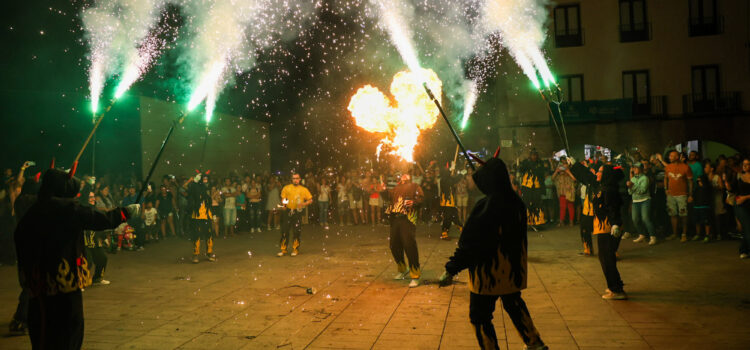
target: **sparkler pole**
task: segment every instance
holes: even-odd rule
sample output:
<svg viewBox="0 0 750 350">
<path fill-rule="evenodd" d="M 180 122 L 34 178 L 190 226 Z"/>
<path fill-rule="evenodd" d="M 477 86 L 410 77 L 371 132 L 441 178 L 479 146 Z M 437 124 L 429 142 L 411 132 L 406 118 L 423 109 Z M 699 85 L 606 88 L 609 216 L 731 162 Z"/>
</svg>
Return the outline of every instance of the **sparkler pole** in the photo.
<svg viewBox="0 0 750 350">
<path fill-rule="evenodd" d="M 149 181 L 152 176 L 158 162 L 174 130 L 177 125 L 182 123 L 188 113 L 182 112 L 180 116 L 173 121 L 167 134 L 151 166 L 147 176 L 142 185 L 142 187 L 136 199 L 135 203 L 138 204 L 141 200 L 146 189 Z"/>
<path fill-rule="evenodd" d="M 104 117 L 106 113 L 110 111 L 116 100 L 112 100 L 108 107 L 101 113 L 99 117 L 96 121 L 92 130 L 86 139 L 82 147 L 75 158 L 73 163 L 77 163 L 94 135 Z"/>
<path fill-rule="evenodd" d="M 446 115 L 441 105 L 427 85 L 426 83 L 422 83 L 423 87 L 430 98 L 435 104 L 444 120 L 448 126 L 457 143 L 468 162 L 473 171 L 477 170 L 471 161 L 469 156 L 458 135 L 451 124 Z"/>
<path fill-rule="evenodd" d="M 555 115 L 550 106 L 550 100 L 549 102 L 541 89 L 539 91 L 542 98 L 552 118 L 555 128 L 562 143 L 565 148 L 566 153 L 570 154 L 570 149 L 567 138 L 567 135 L 563 136 L 560 131 L 560 129 L 557 123 Z M 556 103 L 558 111 L 562 116 L 559 103 Z M 562 118 L 561 121 L 562 123 Z"/>
</svg>

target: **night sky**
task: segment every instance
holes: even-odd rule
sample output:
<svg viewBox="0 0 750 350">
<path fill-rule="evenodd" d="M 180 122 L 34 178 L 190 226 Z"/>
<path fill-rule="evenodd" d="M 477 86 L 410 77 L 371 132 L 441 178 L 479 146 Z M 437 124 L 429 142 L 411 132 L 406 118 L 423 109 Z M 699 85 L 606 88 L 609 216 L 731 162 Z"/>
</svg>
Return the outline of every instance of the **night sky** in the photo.
<svg viewBox="0 0 750 350">
<path fill-rule="evenodd" d="M 321 1 L 306 22 L 278 30 L 281 36 L 272 47 L 256 48 L 257 64 L 225 88 L 218 99 L 216 111 L 271 122 L 272 169 L 287 169 L 310 158 L 322 166 L 353 163 L 356 153 L 374 158 L 378 137 L 356 127 L 346 108 L 349 99 L 359 86 L 369 83 L 386 92 L 394 74 L 406 67 L 382 31 L 377 30 L 372 18 L 362 15 L 361 8 L 342 6 L 340 1 Z M 92 2 L 43 0 L 30 2 L 9 2 L 2 14 L 2 37 L 7 50 L 0 60 L 3 79 L 0 94 L 3 104 L 1 137 L 6 149 L 0 159 L 1 166 L 17 168 L 25 159 L 45 163 L 54 155 L 64 164 L 73 160 L 92 124 L 88 95 L 88 48 L 79 13 Z M 151 68 L 116 105 L 97 133 L 97 172 L 141 173 L 139 126 L 136 96 L 143 95 L 183 104 L 187 101 L 179 59 L 183 52 L 185 13 L 171 4 L 160 16 L 160 26 L 166 28 L 159 34 L 168 45 Z M 467 130 L 468 146 L 477 148 L 496 138 L 486 128 L 493 125 L 491 104 L 494 79 L 490 76 L 483 81 L 486 92 L 480 97 L 475 118 Z M 433 129 L 423 133 L 415 158 L 423 164 L 434 158 L 452 158 L 455 145 L 440 119 Z M 444 60 L 440 44 L 431 42 L 435 38 L 418 33 L 417 41 L 425 66 L 434 67 L 442 79 L 440 68 Z M 457 124 L 460 98 L 453 98 L 446 90 L 444 97 L 447 110 Z M 115 81 L 109 80 L 102 101 L 113 93 Z M 90 164 L 90 148 L 80 163 Z M 460 62 L 468 73 L 467 59 Z M 90 171 L 90 166 L 81 166 L 84 172 Z"/>
</svg>

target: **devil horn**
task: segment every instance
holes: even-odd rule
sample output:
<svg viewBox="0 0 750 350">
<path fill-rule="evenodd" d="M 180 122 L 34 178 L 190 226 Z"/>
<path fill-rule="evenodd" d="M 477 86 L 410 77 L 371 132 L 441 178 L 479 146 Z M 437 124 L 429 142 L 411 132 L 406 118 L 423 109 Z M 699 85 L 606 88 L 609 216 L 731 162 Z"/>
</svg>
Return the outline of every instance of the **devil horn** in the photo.
<svg viewBox="0 0 750 350">
<path fill-rule="evenodd" d="M 78 163 L 78 161 L 75 161 L 72 166 L 68 174 L 69 179 L 70 178 L 73 178 L 77 169 Z"/>
<path fill-rule="evenodd" d="M 37 183 L 39 182 L 42 174 L 41 172 L 38 172 L 35 176 L 34 178 Z"/>
<path fill-rule="evenodd" d="M 498 158 L 499 155 L 501 150 L 501 146 L 498 146 L 497 150 L 496 151 L 493 156 L 493 158 Z"/>
<path fill-rule="evenodd" d="M 478 164 L 483 165 L 486 163 L 479 158 L 479 157 L 472 153 L 468 153 Z"/>
<path fill-rule="evenodd" d="M 55 158 L 53 157 L 50 164 L 50 169 L 54 169 L 55 167 Z"/>
</svg>

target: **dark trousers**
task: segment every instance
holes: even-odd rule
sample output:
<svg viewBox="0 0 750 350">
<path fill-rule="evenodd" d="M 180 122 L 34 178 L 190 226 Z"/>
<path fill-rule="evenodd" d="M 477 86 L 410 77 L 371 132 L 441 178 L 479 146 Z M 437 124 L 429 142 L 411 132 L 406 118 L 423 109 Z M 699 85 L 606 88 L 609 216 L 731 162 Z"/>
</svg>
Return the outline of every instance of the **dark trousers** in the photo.
<svg viewBox="0 0 750 350">
<path fill-rule="evenodd" d="M 81 290 L 76 292 L 59 294 L 54 296 L 46 296 L 31 298 L 29 306 L 29 334 L 33 349 L 80 349 L 82 344 L 84 332 L 84 322 Z"/>
<path fill-rule="evenodd" d="M 399 272 L 405 272 L 407 266 L 404 256 L 404 252 L 408 261 L 408 265 L 410 273 L 412 279 L 417 279 L 421 276 L 418 249 L 415 236 L 416 232 L 416 226 L 405 216 L 399 215 L 391 218 L 390 227 L 390 249 L 394 259 L 397 264 Z"/>
<path fill-rule="evenodd" d="M 29 293 L 23 288 L 20 294 L 19 293 L 17 309 L 13 317 L 14 320 L 25 325 L 28 323 L 28 313 L 30 297 Z"/>
<path fill-rule="evenodd" d="M 506 311 L 523 341 L 527 345 L 531 345 L 542 344 L 540 336 L 534 325 L 525 303 L 521 297 L 521 293 L 517 292 L 500 296 L 496 295 L 483 295 L 472 293 L 470 295 L 470 320 L 475 329 L 475 334 L 481 349 L 499 349 L 497 338 L 492 321 L 496 303 L 499 297 L 502 301 L 504 310 Z"/>
<path fill-rule="evenodd" d="M 441 207 L 442 215 L 442 220 L 441 227 L 442 231 L 448 231 L 453 223 L 458 226 L 463 226 L 463 223 L 459 220 L 458 215 L 458 211 L 456 207 L 443 206 Z"/>
<path fill-rule="evenodd" d="M 592 237 L 593 227 L 593 219 L 595 217 L 581 214 L 580 219 L 580 234 L 582 243 L 587 246 L 590 250 L 591 254 L 594 254 L 593 241 Z"/>
<path fill-rule="evenodd" d="M 747 207 L 743 206 L 735 206 L 734 211 L 735 217 L 739 220 L 742 227 L 742 237 L 739 250 L 741 254 L 746 253 L 744 254 L 750 253 L 750 211 Z"/>
<path fill-rule="evenodd" d="M 248 205 L 249 223 L 250 228 L 255 228 L 259 229 L 261 226 L 261 202 L 252 203 L 254 202 L 249 202 Z"/>
<path fill-rule="evenodd" d="M 102 247 L 96 247 L 92 248 L 88 246 L 86 249 L 89 262 L 94 264 L 94 270 L 93 281 L 97 281 L 101 280 L 106 269 L 107 264 L 108 260 L 105 249 Z"/>
<path fill-rule="evenodd" d="M 623 283 L 616 265 L 616 257 L 615 253 L 620 240 L 621 239 L 605 233 L 606 234 L 597 234 L 597 239 L 599 252 L 598 256 L 607 284 L 609 290 L 616 293 L 623 292 Z"/>
<path fill-rule="evenodd" d="M 292 247 L 293 251 L 299 249 L 301 235 L 302 223 L 302 216 L 304 215 L 304 211 L 301 212 L 296 210 L 284 210 L 281 214 L 281 230 L 280 245 L 281 251 L 286 252 L 289 244 L 289 234 L 291 230 L 293 240 Z"/>
</svg>

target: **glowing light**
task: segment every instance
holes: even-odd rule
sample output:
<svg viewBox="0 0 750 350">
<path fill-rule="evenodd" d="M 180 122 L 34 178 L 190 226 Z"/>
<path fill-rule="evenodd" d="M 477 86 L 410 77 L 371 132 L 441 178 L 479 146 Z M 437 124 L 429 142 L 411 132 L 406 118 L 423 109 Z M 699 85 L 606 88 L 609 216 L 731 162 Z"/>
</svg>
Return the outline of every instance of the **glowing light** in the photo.
<svg viewBox="0 0 750 350">
<path fill-rule="evenodd" d="M 347 108 L 358 126 L 370 132 L 384 134 L 376 154 L 384 150 L 408 162 L 414 162 L 413 154 L 421 131 L 432 128 L 436 122 L 439 112 L 433 101 L 429 98 L 422 85 L 421 81 L 425 81 L 437 99 L 441 101 L 442 89 L 442 83 L 435 72 L 429 69 L 421 69 L 417 72 L 403 71 L 396 74 L 390 86 L 390 90 L 393 100 L 376 88 L 370 85 L 366 85 L 358 90 L 351 99 Z"/>
<path fill-rule="evenodd" d="M 468 120 L 474 109 L 474 106 L 476 102 L 477 96 L 477 87 L 475 82 L 471 81 L 468 85 L 467 91 L 465 95 L 463 114 L 461 125 L 461 130 L 465 129 L 468 123 Z"/>
<path fill-rule="evenodd" d="M 542 88 L 536 73 L 540 76 L 545 87 L 549 87 L 550 83 L 556 83 L 542 53 L 541 48 L 545 38 L 544 22 L 547 17 L 547 10 L 541 2 L 534 0 L 484 0 L 482 24 L 487 33 L 499 31 L 502 43 L 510 52 L 524 73 L 532 82 L 536 89 Z"/>
</svg>

